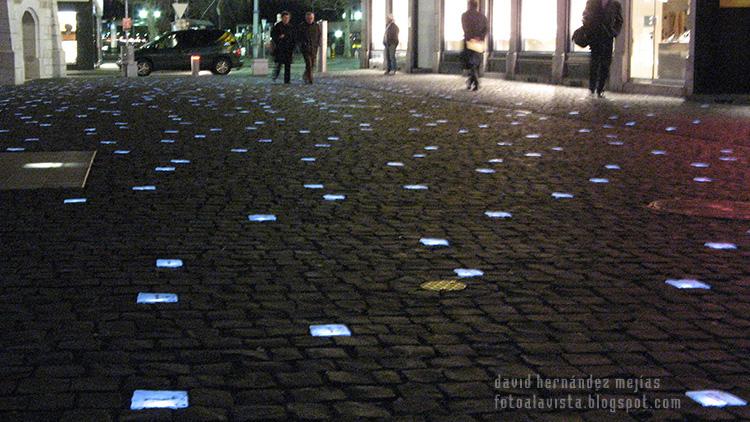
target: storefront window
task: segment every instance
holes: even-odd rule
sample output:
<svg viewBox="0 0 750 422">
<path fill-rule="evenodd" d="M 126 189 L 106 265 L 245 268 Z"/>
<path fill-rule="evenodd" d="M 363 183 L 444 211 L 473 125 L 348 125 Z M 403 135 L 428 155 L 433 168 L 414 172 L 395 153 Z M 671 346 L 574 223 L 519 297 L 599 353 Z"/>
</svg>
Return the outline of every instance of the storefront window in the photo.
<svg viewBox="0 0 750 422">
<path fill-rule="evenodd" d="M 393 1 L 393 10 L 394 20 L 399 29 L 399 41 L 398 50 L 407 50 L 408 46 L 409 20 L 409 1 Z"/>
<path fill-rule="evenodd" d="M 570 13 L 569 21 L 570 33 L 568 39 L 572 36 L 572 33 L 582 25 L 582 17 L 585 7 L 587 0 L 571 0 Z M 570 43 L 571 47 L 571 51 L 578 52 L 582 52 L 589 51 L 589 47 L 580 47 L 571 41 Z"/>
<path fill-rule="evenodd" d="M 635 79 L 642 79 L 659 80 L 665 82 L 673 81 L 678 83 L 684 81 L 689 50 L 689 43 L 691 34 L 688 28 L 688 15 L 690 7 L 690 0 L 633 0 L 632 7 L 632 38 L 631 77 Z"/>
<path fill-rule="evenodd" d="M 467 0 L 444 0 L 444 47 L 446 51 L 459 51 L 463 49 L 464 45 L 464 37 L 461 19 L 462 14 L 467 10 Z"/>
<path fill-rule="evenodd" d="M 76 30 L 77 32 L 77 12 L 73 11 L 58 11 L 58 20 L 61 31 L 61 41 L 63 52 L 64 50 L 66 64 L 75 64 L 77 61 L 77 51 L 78 51 Z"/>
<path fill-rule="evenodd" d="M 386 5 L 385 0 L 372 0 L 372 8 L 371 12 L 372 18 L 372 46 L 373 50 L 384 50 L 383 39 L 385 33 L 386 19 Z"/>
<path fill-rule="evenodd" d="M 493 20 L 492 29 L 493 51 L 509 51 L 511 30 L 511 0 L 495 0 L 493 3 Z"/>
<path fill-rule="evenodd" d="M 521 28 L 523 47 L 523 51 L 546 52 L 554 52 L 556 47 L 557 23 L 557 8 L 556 1 L 546 0 L 522 0 L 522 11 Z"/>
</svg>

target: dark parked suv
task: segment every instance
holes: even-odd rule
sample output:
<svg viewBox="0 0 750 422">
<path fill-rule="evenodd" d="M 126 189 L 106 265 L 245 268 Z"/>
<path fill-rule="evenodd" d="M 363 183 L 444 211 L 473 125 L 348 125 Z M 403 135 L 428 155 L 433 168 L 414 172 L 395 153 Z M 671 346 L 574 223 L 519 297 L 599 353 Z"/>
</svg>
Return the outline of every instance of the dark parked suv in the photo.
<svg viewBox="0 0 750 422">
<path fill-rule="evenodd" d="M 241 49 L 234 36 L 228 32 L 216 29 L 191 29 L 186 30 L 167 32 L 135 51 L 135 58 L 139 76 L 146 76 L 155 70 L 189 70 L 191 66 L 191 56 L 200 56 L 200 70 L 210 70 L 213 74 L 227 75 L 232 68 L 238 68 L 242 66 L 240 59 Z"/>
</svg>

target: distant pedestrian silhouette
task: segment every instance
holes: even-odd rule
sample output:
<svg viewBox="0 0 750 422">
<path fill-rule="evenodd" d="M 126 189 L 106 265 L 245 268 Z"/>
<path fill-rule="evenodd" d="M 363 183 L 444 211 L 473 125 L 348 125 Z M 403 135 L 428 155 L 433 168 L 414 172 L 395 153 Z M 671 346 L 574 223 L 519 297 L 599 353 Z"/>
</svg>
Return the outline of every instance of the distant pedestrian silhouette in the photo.
<svg viewBox="0 0 750 422">
<path fill-rule="evenodd" d="M 583 29 L 587 31 L 590 42 L 591 55 L 589 88 L 592 95 L 603 97 L 604 90 L 609 77 L 613 50 L 613 42 L 622 29 L 623 21 L 621 4 L 616 0 L 588 0 L 583 15 Z"/>
</svg>

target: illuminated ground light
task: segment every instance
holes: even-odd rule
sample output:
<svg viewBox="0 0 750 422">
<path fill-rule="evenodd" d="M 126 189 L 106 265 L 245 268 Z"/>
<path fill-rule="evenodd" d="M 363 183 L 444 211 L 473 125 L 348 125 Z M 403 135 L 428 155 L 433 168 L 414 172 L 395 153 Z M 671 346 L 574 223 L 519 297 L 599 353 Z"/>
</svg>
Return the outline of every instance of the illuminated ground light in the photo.
<svg viewBox="0 0 750 422">
<path fill-rule="evenodd" d="M 503 219 L 512 217 L 512 215 L 510 212 L 498 211 L 487 211 L 484 213 L 486 217 L 493 218 L 498 218 Z"/>
<path fill-rule="evenodd" d="M 423 185 L 413 184 L 415 185 L 405 185 L 404 184 L 403 189 L 410 190 L 426 190 L 430 189 L 427 187 L 429 186 Z"/>
<path fill-rule="evenodd" d="M 113 154 L 120 155 L 126 155 L 130 153 L 132 151 L 128 150 L 117 150 L 113 151 Z"/>
<path fill-rule="evenodd" d="M 131 400 L 131 410 L 154 409 L 158 408 L 175 409 L 188 408 L 188 393 L 184 391 L 152 390 L 135 390 Z"/>
<path fill-rule="evenodd" d="M 588 133 L 592 132 L 592 130 L 588 128 L 583 128 L 578 130 L 579 133 Z"/>
<path fill-rule="evenodd" d="M 307 189 L 323 189 L 325 185 L 321 184 L 304 184 L 303 187 Z"/>
<path fill-rule="evenodd" d="M 746 401 L 730 393 L 718 390 L 701 390 L 697 391 L 689 391 L 684 394 L 690 398 L 705 407 L 745 406 L 748 405 Z"/>
<path fill-rule="evenodd" d="M 425 148 L 424 146 L 424 150 L 431 151 L 437 150 L 440 148 L 437 146 L 426 146 Z"/>
<path fill-rule="evenodd" d="M 630 121 L 625 123 L 626 126 L 631 127 L 635 126 L 637 123 L 634 121 Z"/>
<path fill-rule="evenodd" d="M 737 161 L 737 158 L 732 156 L 725 156 L 718 158 L 722 161 L 730 162 Z"/>
<path fill-rule="evenodd" d="M 511 146 L 514 144 L 510 142 L 498 142 L 497 145 L 500 146 Z"/>
<path fill-rule="evenodd" d="M 432 291 L 458 291 L 463 290 L 468 286 L 464 283 L 456 280 L 447 279 L 449 280 L 438 280 L 426 282 L 420 285 L 421 289 Z"/>
<path fill-rule="evenodd" d="M 668 127 L 664 129 L 668 132 L 673 132 L 677 131 L 677 127 Z"/>
<path fill-rule="evenodd" d="M 327 137 L 327 140 L 330 141 L 336 141 L 340 140 L 340 137 L 336 136 L 331 136 Z"/>
<path fill-rule="evenodd" d="M 185 159 L 173 159 L 169 161 L 174 164 L 188 164 L 192 161 Z"/>
<path fill-rule="evenodd" d="M 478 168 L 474 170 L 476 171 L 475 172 L 482 174 L 493 174 L 497 172 L 493 169 L 487 168 Z"/>
<path fill-rule="evenodd" d="M 469 130 L 464 128 L 460 129 L 459 128 L 458 134 L 465 134 L 469 133 Z"/>
<path fill-rule="evenodd" d="M 244 153 L 248 152 L 248 149 L 242 148 L 235 148 L 231 149 L 231 152 L 236 153 Z"/>
<path fill-rule="evenodd" d="M 65 163 L 59 162 L 37 162 L 35 163 L 28 163 L 23 165 L 23 168 L 28 169 L 45 169 L 62 168 Z"/>
<path fill-rule="evenodd" d="M 331 146 L 331 144 L 323 143 L 320 143 L 313 145 L 317 148 L 330 148 Z"/>
<path fill-rule="evenodd" d="M 250 215 L 248 216 L 248 220 L 252 222 L 264 222 L 277 221 L 277 217 L 275 215 L 271 214 L 253 214 L 255 215 Z"/>
<path fill-rule="evenodd" d="M 425 246 L 435 247 L 439 246 L 441 247 L 445 247 L 449 246 L 449 241 L 445 239 L 435 238 L 420 238 L 420 243 Z"/>
<path fill-rule="evenodd" d="M 424 158 L 427 156 L 424 154 L 418 153 L 420 154 L 415 154 L 414 153 L 413 158 Z"/>
<path fill-rule="evenodd" d="M 664 282 L 670 285 L 679 289 L 709 289 L 712 287 L 705 283 L 698 280 L 690 279 L 668 279 Z"/>
<path fill-rule="evenodd" d="M 706 168 L 710 167 L 710 164 L 702 162 L 694 162 L 690 164 L 692 167 L 701 168 Z"/>
<path fill-rule="evenodd" d="M 574 198 L 574 195 L 569 193 L 558 192 L 554 192 L 550 195 L 554 198 L 557 199 L 567 199 Z"/>
<path fill-rule="evenodd" d="M 88 199 L 84 198 L 70 198 L 68 199 L 64 199 L 64 204 L 69 204 L 86 203 Z"/>
<path fill-rule="evenodd" d="M 404 163 L 400 162 L 388 162 L 386 165 L 389 167 L 404 167 Z"/>
<path fill-rule="evenodd" d="M 539 134 L 535 134 L 529 134 L 525 136 L 526 138 L 531 139 L 537 139 L 541 137 L 541 135 Z"/>
<path fill-rule="evenodd" d="M 666 151 L 662 150 L 652 150 L 651 153 L 653 155 L 666 155 L 667 153 Z"/>
<path fill-rule="evenodd" d="M 619 170 L 621 169 L 619 165 L 613 164 L 609 164 L 605 165 L 605 168 L 609 170 Z"/>
<path fill-rule="evenodd" d="M 175 167 L 169 166 L 159 166 L 161 167 L 156 167 L 155 170 L 157 172 L 171 172 L 175 171 Z"/>
<path fill-rule="evenodd" d="M 139 304 L 169 303 L 178 303 L 178 295 L 173 293 L 148 293 L 142 292 L 138 293 L 136 302 Z"/>
<path fill-rule="evenodd" d="M 599 184 L 604 184 L 609 183 L 609 179 L 605 178 L 591 178 L 588 180 L 592 183 Z"/>
<path fill-rule="evenodd" d="M 110 141 L 104 140 L 106 141 L 100 141 L 100 144 L 105 145 L 112 145 L 116 144 L 116 141 Z"/>
<path fill-rule="evenodd" d="M 299 161 L 308 162 L 315 162 L 316 160 L 316 158 L 312 157 L 304 157 Z"/>
<path fill-rule="evenodd" d="M 136 186 L 132 187 L 132 190 L 137 191 L 154 191 L 156 190 L 156 186 L 150 185 L 145 185 L 143 186 Z"/>
<path fill-rule="evenodd" d="M 563 151 L 563 148 L 561 147 L 551 147 L 550 149 L 554 151 Z"/>
<path fill-rule="evenodd" d="M 529 157 L 541 157 L 542 155 L 541 153 L 531 152 L 527 153 L 525 153 L 524 156 Z"/>
<path fill-rule="evenodd" d="M 463 278 L 480 277 L 484 275 L 484 272 L 480 270 L 476 269 L 458 268 L 459 269 L 454 269 L 454 271 L 458 277 Z"/>
<path fill-rule="evenodd" d="M 311 336 L 318 337 L 346 336 L 351 336 L 351 332 L 349 328 L 345 325 L 341 324 L 323 324 L 321 325 L 310 325 L 309 329 Z"/>
<path fill-rule="evenodd" d="M 709 183 L 714 181 L 714 179 L 707 177 L 696 177 L 692 179 L 694 180 L 693 181 L 700 183 Z"/>
<path fill-rule="evenodd" d="M 488 163 L 496 164 L 501 163 L 503 163 L 504 160 L 500 158 L 489 159 Z"/>
<path fill-rule="evenodd" d="M 620 146 L 624 145 L 624 142 L 620 141 L 611 141 L 610 140 L 609 145 L 616 146 Z"/>
<path fill-rule="evenodd" d="M 260 139 L 256 142 L 261 143 L 272 143 L 272 139 Z"/>
<path fill-rule="evenodd" d="M 720 242 L 706 242 L 703 246 L 716 250 L 736 250 L 737 248 L 736 244 L 732 243 Z"/>
<path fill-rule="evenodd" d="M 196 134 L 195 133 L 194 138 L 198 139 L 202 139 L 207 137 L 206 136 L 205 134 Z"/>
<path fill-rule="evenodd" d="M 157 268 L 171 268 L 169 269 L 179 268 L 183 266 L 183 261 L 180 259 L 158 259 L 157 258 L 156 263 Z"/>
<path fill-rule="evenodd" d="M 171 139 L 163 139 L 159 141 L 162 143 L 169 143 L 167 144 L 175 143 L 175 140 Z"/>
<path fill-rule="evenodd" d="M 325 194 L 324 196 L 323 194 L 323 199 L 327 201 L 342 201 L 346 199 L 346 196 L 341 194 Z"/>
</svg>

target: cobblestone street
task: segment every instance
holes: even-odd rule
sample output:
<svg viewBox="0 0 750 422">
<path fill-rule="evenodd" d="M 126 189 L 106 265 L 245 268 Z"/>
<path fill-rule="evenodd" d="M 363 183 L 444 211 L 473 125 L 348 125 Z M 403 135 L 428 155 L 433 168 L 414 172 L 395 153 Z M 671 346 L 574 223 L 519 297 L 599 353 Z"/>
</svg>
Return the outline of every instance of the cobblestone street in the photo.
<svg viewBox="0 0 750 422">
<path fill-rule="evenodd" d="M 0 421 L 380 419 L 467 421 L 654 421 L 750 420 L 748 406 L 704 407 L 684 395 L 691 390 L 723 390 L 750 401 L 750 265 L 750 221 L 663 213 L 647 207 L 654 201 L 680 198 L 750 202 L 750 107 L 611 93 L 603 100 L 587 98 L 587 90 L 484 79 L 479 93 L 466 92 L 463 78 L 449 75 L 400 75 L 387 78 L 371 70 L 321 76 L 313 86 L 272 84 L 269 80 L 239 75 L 224 77 L 151 76 L 147 78 L 81 77 L 0 88 L 0 152 L 97 151 L 85 188 L 0 190 Z M 134 390 L 181 390 L 189 393 L 189 408 L 174 410 L 130 410 Z M 514 398 L 559 400 L 580 397 L 583 406 L 511 409 Z M 352 336 L 312 337 L 311 324 L 346 324 Z M 139 304 L 135 301 L 140 292 L 177 293 L 178 303 Z M 608 388 L 576 388 L 538 383 L 572 379 L 609 381 Z M 445 279 L 464 290 L 428 291 L 422 284 Z M 665 281 L 696 279 L 711 289 L 678 289 Z M 159 259 L 182 259 L 179 268 L 157 268 Z M 650 406 L 625 410 L 621 405 L 645 397 Z M 448 246 L 425 246 L 429 239 L 445 240 Z M 531 385 L 509 385 L 517 379 L 532 379 Z M 616 378 L 633 383 L 615 387 Z"/>
</svg>

